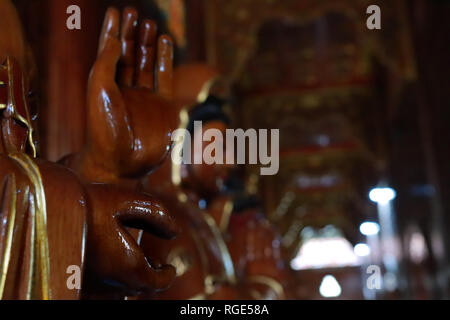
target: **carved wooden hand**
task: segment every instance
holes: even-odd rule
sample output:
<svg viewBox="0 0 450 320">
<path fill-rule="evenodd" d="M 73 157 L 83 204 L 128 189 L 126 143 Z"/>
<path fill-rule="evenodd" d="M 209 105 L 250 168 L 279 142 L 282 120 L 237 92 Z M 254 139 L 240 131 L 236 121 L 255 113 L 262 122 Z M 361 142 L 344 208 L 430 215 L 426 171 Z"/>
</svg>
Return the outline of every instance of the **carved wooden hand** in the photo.
<svg viewBox="0 0 450 320">
<path fill-rule="evenodd" d="M 114 182 L 122 178 L 136 178 L 146 173 L 161 163 L 168 153 L 171 143 L 171 133 L 174 128 L 176 119 L 172 113 L 176 111 L 169 102 L 172 95 L 173 53 L 173 45 L 170 37 L 163 35 L 157 38 L 156 23 L 147 19 L 141 23 L 138 36 L 138 18 L 136 10 L 132 8 L 124 9 L 121 30 L 119 12 L 111 7 L 107 12 L 101 35 L 97 59 L 92 69 L 88 89 L 87 143 L 82 153 L 74 159 L 70 160 L 70 165 L 80 172 L 84 180 L 100 182 Z"/>
<path fill-rule="evenodd" d="M 175 278 L 175 269 L 168 265 L 162 265 L 148 257 L 144 256 L 142 250 L 125 227 L 138 229 L 161 238 L 168 239 L 174 237 L 177 230 L 175 223 L 167 214 L 166 210 L 159 201 L 148 195 L 113 186 L 100 184 L 92 184 L 87 187 L 88 197 L 92 212 L 88 217 L 87 250 L 86 264 L 89 272 L 87 275 L 89 279 L 101 278 L 102 282 L 115 286 L 124 294 L 146 293 L 167 288 Z M 100 283 L 94 281 L 94 286 Z"/>
</svg>

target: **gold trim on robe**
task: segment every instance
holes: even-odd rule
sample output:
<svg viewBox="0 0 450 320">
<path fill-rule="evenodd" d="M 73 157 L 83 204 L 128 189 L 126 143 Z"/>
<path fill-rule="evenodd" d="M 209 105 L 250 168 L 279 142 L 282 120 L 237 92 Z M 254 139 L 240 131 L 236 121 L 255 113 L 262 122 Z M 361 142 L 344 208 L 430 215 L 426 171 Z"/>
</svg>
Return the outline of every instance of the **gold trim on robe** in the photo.
<svg viewBox="0 0 450 320">
<path fill-rule="evenodd" d="M 28 273 L 26 277 L 27 281 L 26 288 L 26 300 L 38 299 L 47 300 L 51 299 L 50 280 L 50 264 L 49 249 L 47 229 L 47 217 L 45 193 L 41 176 L 39 169 L 32 159 L 24 153 L 12 153 L 8 157 L 16 162 L 21 168 L 29 180 L 31 186 L 29 196 L 24 198 L 29 200 L 29 207 L 28 214 L 18 215 L 17 210 L 17 192 L 16 177 L 12 174 L 9 188 L 9 192 L 4 195 L 2 206 L 3 214 L 7 220 L 7 230 L 3 249 L 1 253 L 0 296 L 1 299 L 10 299 L 9 294 L 17 289 L 11 287 L 18 287 L 17 279 L 11 279 L 21 273 L 19 270 L 10 270 L 11 264 L 11 258 L 19 256 L 23 257 L 22 261 L 26 261 L 28 256 L 29 262 L 27 266 L 17 264 L 16 268 L 22 268 L 24 273 Z M 30 233 L 24 226 L 28 224 L 26 220 L 30 220 Z M 21 239 L 25 239 L 25 245 L 18 245 Z M 9 205 L 5 205 L 9 195 Z"/>
</svg>

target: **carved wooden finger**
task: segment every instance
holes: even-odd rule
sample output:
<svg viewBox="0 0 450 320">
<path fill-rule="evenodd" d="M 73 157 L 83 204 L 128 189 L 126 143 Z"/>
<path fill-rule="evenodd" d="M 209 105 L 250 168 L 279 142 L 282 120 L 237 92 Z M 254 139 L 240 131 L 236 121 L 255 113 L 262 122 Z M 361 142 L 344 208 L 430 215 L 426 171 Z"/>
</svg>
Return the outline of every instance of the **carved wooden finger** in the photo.
<svg viewBox="0 0 450 320">
<path fill-rule="evenodd" d="M 140 87 L 149 89 L 154 91 L 155 85 L 154 73 L 156 54 L 156 46 L 157 26 L 155 22 L 150 20 L 146 20 L 141 24 L 140 36 L 139 51 L 138 55 L 137 78 L 137 86 Z"/>
<path fill-rule="evenodd" d="M 122 86 L 132 87 L 134 78 L 135 70 L 135 61 L 136 39 L 138 16 L 136 9 L 130 7 L 126 7 L 123 12 L 121 34 L 120 38 L 122 46 L 122 53 L 120 61 L 120 70 L 119 81 Z"/>
<path fill-rule="evenodd" d="M 173 43 L 171 37 L 164 35 L 159 38 L 158 43 L 158 56 L 157 60 L 158 65 L 157 74 L 157 90 L 159 95 L 169 100 L 171 100 L 173 96 Z"/>
</svg>

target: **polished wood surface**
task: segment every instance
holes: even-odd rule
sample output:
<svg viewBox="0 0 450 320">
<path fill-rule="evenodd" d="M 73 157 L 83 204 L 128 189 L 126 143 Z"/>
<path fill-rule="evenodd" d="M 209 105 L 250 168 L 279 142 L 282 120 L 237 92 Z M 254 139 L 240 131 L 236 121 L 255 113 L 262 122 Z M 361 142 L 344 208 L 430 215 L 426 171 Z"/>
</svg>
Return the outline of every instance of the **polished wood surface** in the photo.
<svg viewBox="0 0 450 320">
<path fill-rule="evenodd" d="M 169 285 L 174 275 L 174 269 L 169 266 L 152 267 L 125 227 L 137 228 L 167 238 L 173 237 L 176 231 L 173 221 L 167 215 L 163 206 L 152 197 L 115 186 L 84 183 L 71 171 L 61 166 L 42 160 L 37 160 L 39 174 L 42 178 L 48 223 L 47 227 L 50 257 L 50 283 L 52 298 L 61 299 L 79 297 L 80 291 L 70 291 L 66 285 L 66 269 L 72 265 L 78 266 L 102 281 L 111 281 L 117 284 L 123 292 L 138 292 L 165 288 Z M 2 156 L 2 174 L 6 189 L 11 189 L 10 182 L 12 178 L 15 182 L 16 190 L 11 191 L 2 199 L 3 213 L 10 219 L 14 219 L 5 207 L 8 203 L 18 203 L 23 205 L 16 207 L 16 214 L 25 215 L 30 204 L 27 195 L 38 193 L 19 165 L 12 160 L 10 155 L 23 151 L 27 136 L 22 135 L 22 139 L 15 138 L 16 145 L 8 143 L 8 153 Z M 20 265 L 11 264 L 7 279 L 15 278 L 13 274 L 20 271 Z M 14 134 L 12 130 L 2 130 L 2 141 Z M 3 228 L 1 248 L 6 248 L 7 232 Z M 24 298 L 24 295 L 10 293 L 6 297 Z M 20 237 L 21 226 L 15 230 L 14 238 Z M 64 196 L 61 200 L 57 193 L 64 189 Z M 25 252 L 15 245 L 17 255 Z M 12 197 L 16 197 L 16 193 L 24 199 L 14 201 Z M 22 281 L 28 281 L 26 276 L 21 276 Z M 111 266 L 111 259 L 116 262 Z M 86 262 L 84 252 L 86 246 Z M 16 121 L 13 117 L 10 121 Z"/>
<path fill-rule="evenodd" d="M 2 50 L 0 57 L 1 64 L 3 63 L 7 56 L 13 56 L 20 63 L 21 67 L 26 67 L 27 63 L 26 54 L 26 45 L 22 26 L 20 22 L 18 14 L 12 2 L 7 0 L 0 0 L 0 12 L 2 12 L 2 18 L 0 21 L 0 30 L 1 34 L 0 41 L 0 47 Z"/>
<path fill-rule="evenodd" d="M 37 0 L 41 4 L 36 4 L 34 10 L 39 10 L 37 14 L 35 11 L 29 13 L 26 18 L 34 20 L 32 15 L 38 14 L 42 19 L 47 19 L 47 35 L 40 29 L 39 44 L 46 52 L 35 58 L 39 61 L 39 76 L 42 82 L 40 95 L 43 99 L 43 107 L 40 113 L 43 126 L 41 135 L 42 141 L 42 155 L 52 161 L 56 161 L 69 154 L 80 151 L 84 143 L 86 134 L 85 130 L 87 81 L 89 76 L 89 72 L 95 59 L 97 41 L 101 24 L 101 20 L 97 18 L 101 14 L 98 6 L 100 1 L 80 0 Z M 68 17 L 67 8 L 73 5 L 79 6 L 81 13 L 81 30 L 71 30 L 66 27 Z M 43 29 L 42 23 L 36 23 L 35 28 Z M 24 5 L 33 10 L 29 2 Z"/>
<path fill-rule="evenodd" d="M 6 63 L 1 70 L 1 150 L 2 212 L 2 222 L 0 236 L 0 245 L 2 257 L 2 268 L 8 272 L 2 274 L 2 299 L 72 299 L 96 297 L 102 285 L 109 284 L 109 297 L 165 289 L 175 276 L 173 267 L 167 265 L 151 264 L 126 228 L 139 229 L 164 238 L 172 238 L 176 232 L 174 221 L 168 216 L 165 208 L 154 198 L 122 186 L 90 183 L 63 166 L 39 159 L 32 159 L 34 143 L 32 136 L 32 122 L 27 108 L 26 81 L 15 81 L 28 78 L 27 68 L 21 65 L 12 54 L 11 46 L 0 47 L 0 56 L 6 58 Z M 93 76 L 95 85 L 92 91 L 93 101 L 101 95 L 119 109 L 124 106 L 111 81 L 114 77 L 109 63 L 120 56 L 120 42 L 115 38 L 118 25 L 118 12 L 112 9 L 108 12 L 102 39 L 99 62 L 94 69 Z M 68 266 L 77 266 L 85 275 L 82 289 L 70 290 L 66 283 Z M 171 62 L 170 39 L 161 38 L 160 68 Z M 167 151 L 165 146 L 153 149 L 144 155 L 158 157 L 152 163 L 157 162 Z M 163 100 L 144 93 L 128 92 L 129 96 L 143 96 L 164 106 Z M 170 90 L 165 90 L 164 81 L 168 82 L 166 74 L 162 72 L 159 90 L 164 94 L 169 94 Z M 39 252 L 35 262 L 34 253 L 36 244 Z M 6 31 L 17 31 L 12 23 Z M 48 258 L 49 264 L 42 273 L 42 267 Z M 100 285 L 93 285 L 90 279 L 95 279 Z M 139 163 L 140 154 L 132 159 Z M 38 268 L 35 263 L 39 263 L 41 272 L 35 273 Z M 6 10 L 14 10 L 13 6 L 6 6 Z M 35 227 L 34 222 L 45 224 Z M 32 153 L 32 157 L 28 156 L 24 152 Z M 59 195 L 63 189 L 64 196 Z M 116 119 L 123 122 L 127 119 Z M 107 108 L 112 106 L 103 104 Z"/>
<path fill-rule="evenodd" d="M 120 26 L 120 12 L 116 9 L 111 8 L 107 11 L 99 46 L 98 57 L 92 69 L 89 83 L 87 113 L 87 141 L 81 152 L 67 158 L 64 162 L 79 173 L 87 181 L 132 184 L 136 179 L 155 168 L 168 154 L 174 122 L 172 114 L 174 109 L 168 100 L 172 93 L 172 67 L 173 47 L 171 39 L 164 35 L 156 37 L 156 26 L 152 21 L 146 20 L 141 23 L 139 41 L 135 41 L 137 33 L 137 13 L 135 9 L 128 8 L 124 10 L 121 30 Z M 116 83 L 116 73 L 119 79 Z"/>
<path fill-rule="evenodd" d="M 16 81 L 26 78 L 27 74 L 23 72 L 18 62 L 8 54 L 5 66 L 7 71 L 6 78 L 1 77 L 6 93 L 2 102 L 7 108 L 2 111 L 1 122 L 1 167 L 2 195 L 1 203 L 3 220 L 0 243 L 3 260 L 2 267 L 7 267 L 6 283 L 2 283 L 2 299 L 46 298 L 33 290 L 33 284 L 29 285 L 30 281 L 44 281 L 43 279 L 35 280 L 29 278 L 38 276 L 29 274 L 33 268 L 33 255 L 34 241 L 40 241 L 39 234 L 37 240 L 33 237 L 35 208 L 39 203 L 39 193 L 44 191 L 47 225 L 50 270 L 48 283 L 52 299 L 75 299 L 80 297 L 80 290 L 69 290 L 66 284 L 66 269 L 73 264 L 84 270 L 84 255 L 86 224 L 86 199 L 82 184 L 74 174 L 66 168 L 41 160 L 34 162 L 39 171 L 36 175 L 42 180 L 42 191 L 29 172 L 30 168 L 19 161 L 21 158 L 15 155 L 33 151 L 28 147 L 34 143 L 29 134 L 32 128 L 26 101 L 26 81 Z M 60 199 L 57 195 L 62 188 L 66 191 L 64 199 Z M 8 233 L 10 226 L 15 226 L 12 233 Z M 5 54 L 0 47 L 0 53 Z M 11 260 L 6 260 L 9 254 Z"/>
</svg>

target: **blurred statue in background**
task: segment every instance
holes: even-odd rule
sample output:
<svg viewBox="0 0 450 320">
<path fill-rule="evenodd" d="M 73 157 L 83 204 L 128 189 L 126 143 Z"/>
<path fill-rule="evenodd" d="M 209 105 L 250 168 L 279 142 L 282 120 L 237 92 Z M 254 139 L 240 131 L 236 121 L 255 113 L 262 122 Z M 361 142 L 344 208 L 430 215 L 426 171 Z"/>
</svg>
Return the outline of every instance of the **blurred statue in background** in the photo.
<svg viewBox="0 0 450 320">
<path fill-rule="evenodd" d="M 262 299 L 288 299 L 289 297 L 285 289 L 288 275 L 281 252 L 281 240 L 279 234 L 267 219 L 264 214 L 259 200 L 253 196 L 242 195 L 235 198 L 233 212 L 228 223 L 228 227 L 225 232 L 228 247 L 235 266 L 236 274 L 246 289 L 247 296 L 246 298 L 259 300 Z"/>
<path fill-rule="evenodd" d="M 142 180 L 144 189 L 161 199 L 180 225 L 180 233 L 175 240 L 168 242 L 144 235 L 142 238 L 141 245 L 145 253 L 151 254 L 161 261 L 176 266 L 177 276 L 172 286 L 166 291 L 153 295 L 148 295 L 140 298 L 173 299 L 234 299 L 239 297 L 235 287 L 236 281 L 233 264 L 226 245 L 219 229 L 212 217 L 198 205 L 198 198 L 191 198 L 184 185 L 188 176 L 185 165 L 176 165 L 169 156 L 160 168 Z M 218 74 L 209 67 L 200 65 L 178 67 L 174 73 L 174 84 L 173 99 L 177 112 L 173 117 L 178 123 L 178 128 L 187 129 L 190 118 L 189 111 L 191 106 L 199 102 L 202 106 L 205 101 L 196 100 L 201 92 L 208 94 L 209 81 Z M 215 175 L 210 178 L 215 179 Z"/>
<path fill-rule="evenodd" d="M 175 241 L 167 242 L 161 241 L 150 235 L 144 235 L 141 242 L 144 252 L 155 254 L 155 249 L 159 249 L 158 259 L 177 267 L 177 277 L 172 287 L 156 296 L 161 299 L 249 299 L 284 298 L 283 287 L 280 283 L 283 271 L 277 256 L 276 242 L 260 218 L 250 213 L 247 221 L 240 229 L 233 222 L 233 229 L 228 233 L 229 222 L 233 209 L 233 199 L 223 194 L 232 166 L 225 164 L 177 164 L 168 159 L 161 168 L 147 177 L 144 181 L 145 188 L 160 198 L 180 223 L 182 231 Z M 204 142 L 202 132 L 195 132 L 194 121 L 202 121 L 202 130 L 214 129 L 219 130 L 225 137 L 225 132 L 229 125 L 229 120 L 223 109 L 225 101 L 220 98 L 225 90 L 218 73 L 214 69 L 202 64 L 182 65 L 175 70 L 174 83 L 174 103 L 178 106 L 180 122 L 179 128 L 187 129 L 192 138 L 192 145 L 201 145 L 202 149 L 196 150 L 192 149 L 190 154 L 193 159 L 197 151 L 203 153 L 208 144 Z M 243 250 L 235 250 L 231 256 L 227 240 L 231 235 L 233 250 L 239 244 Z M 232 150 L 224 150 L 224 157 Z M 238 271 L 234 264 L 240 262 Z M 249 244 L 248 239 L 257 240 Z M 272 258 L 272 264 L 266 264 Z M 264 235 L 264 242 L 259 238 Z M 268 272 L 271 265 L 275 267 Z M 268 265 L 265 270 L 262 264 Z"/>
</svg>

